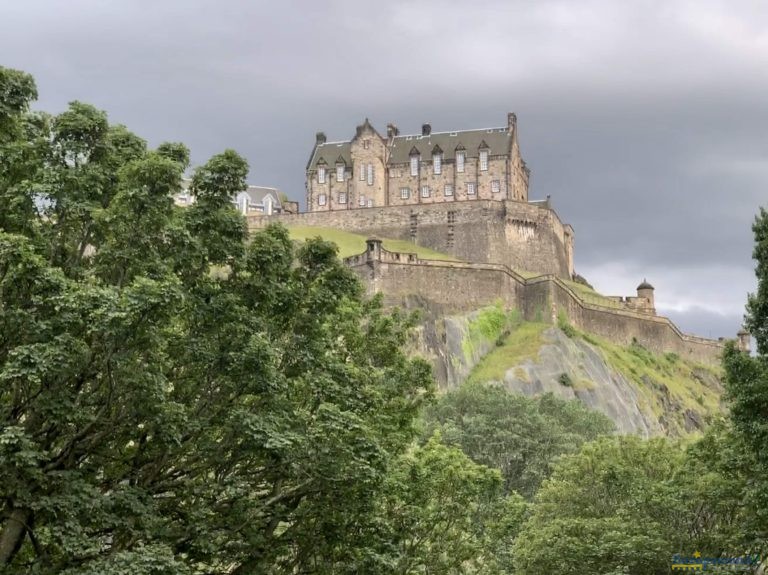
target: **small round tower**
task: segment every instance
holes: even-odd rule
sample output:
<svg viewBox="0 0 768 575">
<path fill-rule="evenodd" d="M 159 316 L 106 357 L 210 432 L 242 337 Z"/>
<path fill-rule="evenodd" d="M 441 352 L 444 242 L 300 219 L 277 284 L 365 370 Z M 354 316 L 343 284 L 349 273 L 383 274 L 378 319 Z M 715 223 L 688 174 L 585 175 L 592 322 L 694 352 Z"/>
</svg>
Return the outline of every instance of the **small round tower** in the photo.
<svg viewBox="0 0 768 575">
<path fill-rule="evenodd" d="M 648 307 L 649 311 L 655 313 L 655 308 L 654 293 L 655 289 L 645 278 L 642 283 L 637 287 L 637 297 L 646 299 L 648 303 Z"/>
<path fill-rule="evenodd" d="M 737 334 L 737 348 L 745 352 L 749 353 L 751 346 L 751 337 L 749 332 L 743 327 L 742 327 Z"/>
</svg>

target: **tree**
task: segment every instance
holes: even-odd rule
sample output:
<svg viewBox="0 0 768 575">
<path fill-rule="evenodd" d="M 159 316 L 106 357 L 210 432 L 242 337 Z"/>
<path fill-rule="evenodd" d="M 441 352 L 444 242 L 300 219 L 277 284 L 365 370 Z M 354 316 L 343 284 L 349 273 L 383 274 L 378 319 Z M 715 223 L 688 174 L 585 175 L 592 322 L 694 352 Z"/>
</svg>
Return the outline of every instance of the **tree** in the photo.
<svg viewBox="0 0 768 575">
<path fill-rule="evenodd" d="M 768 254 L 768 212 L 761 208 L 752 228 L 755 236 L 755 245 L 753 256 L 756 262 L 757 291 L 748 298 L 745 326 L 755 339 L 757 355 L 752 356 L 739 350 L 732 344 L 727 347 L 724 356 L 726 390 L 730 409 L 730 418 L 739 444 L 746 448 L 740 455 L 750 459 L 753 472 L 746 495 L 749 507 L 754 510 L 757 534 L 764 541 L 768 540 L 768 455 Z"/>
<path fill-rule="evenodd" d="M 232 150 L 218 154 L 194 173 L 193 188 L 199 199 L 191 209 L 174 208 L 169 195 L 178 190 L 189 152 L 180 144 L 166 144 L 153 151 L 123 127 L 110 126 L 104 113 L 80 102 L 34 131 L 19 129 L 34 120 L 27 109 L 36 92 L 29 76 L 0 68 L 0 143 L 20 149 L 44 148 L 20 169 L 15 161 L 0 173 L 0 201 L 20 208 L 0 221 L 0 569 L 5 573 L 353 573 L 370 541 L 357 535 L 370 531 L 371 509 L 385 480 L 387 464 L 411 443 L 416 412 L 433 391 L 429 367 L 422 361 L 407 358 L 401 350 L 411 323 L 408 317 L 383 312 L 380 300 L 366 301 L 356 276 L 341 264 L 334 245 L 315 239 L 297 248 L 283 228 L 273 226 L 248 240 L 244 221 L 228 203 L 232 193 L 243 188 L 248 164 Z"/>
<path fill-rule="evenodd" d="M 588 409 L 578 402 L 562 400 L 550 394 L 534 399 L 510 393 L 496 385 L 468 384 L 440 397 L 435 404 L 425 409 L 423 438 L 429 437 L 435 430 L 439 430 L 446 444 L 459 446 L 473 461 L 501 470 L 506 492 L 515 491 L 528 498 L 532 498 L 542 481 L 551 473 L 552 465 L 559 455 L 576 452 L 580 445 L 615 430 L 612 422 L 603 415 Z"/>
</svg>

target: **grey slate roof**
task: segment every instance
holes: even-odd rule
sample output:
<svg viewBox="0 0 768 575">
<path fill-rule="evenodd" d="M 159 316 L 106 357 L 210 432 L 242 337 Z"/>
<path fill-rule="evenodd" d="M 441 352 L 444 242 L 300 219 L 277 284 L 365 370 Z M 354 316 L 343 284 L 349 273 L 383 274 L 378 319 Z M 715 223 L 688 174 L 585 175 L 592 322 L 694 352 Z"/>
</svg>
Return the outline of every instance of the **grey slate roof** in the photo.
<svg viewBox="0 0 768 575">
<path fill-rule="evenodd" d="M 252 204 L 262 204 L 267 195 L 271 195 L 274 202 L 273 204 L 275 208 L 281 208 L 280 192 L 277 188 L 260 186 L 249 185 L 245 191 L 249 196 Z"/>
<path fill-rule="evenodd" d="M 491 155 L 505 155 L 509 153 L 512 143 L 512 136 L 506 127 L 452 132 L 434 132 L 428 136 L 416 135 L 408 135 L 396 136 L 390 148 L 391 153 L 389 162 L 393 164 L 406 163 L 410 161 L 410 154 L 413 148 L 416 148 L 424 160 L 430 159 L 435 146 L 439 146 L 443 153 L 444 160 L 455 160 L 455 151 L 460 145 L 464 147 L 467 159 L 479 156 L 479 148 L 484 141 L 488 147 Z"/>
<path fill-rule="evenodd" d="M 390 151 L 389 164 L 409 163 L 411 151 L 415 148 L 424 160 L 430 159 L 434 148 L 438 146 L 442 151 L 444 160 L 454 160 L 456 148 L 463 146 L 467 158 L 477 158 L 481 144 L 485 142 L 491 155 L 507 155 L 510 151 L 513 139 L 507 127 L 459 131 L 453 132 L 434 132 L 426 136 L 418 135 L 397 135 L 388 147 Z M 314 169 L 322 158 L 329 168 L 333 170 L 339 157 L 343 158 L 347 166 L 351 166 L 351 141 L 341 141 L 339 142 L 327 142 L 316 146 L 308 164 L 308 169 Z"/>
</svg>

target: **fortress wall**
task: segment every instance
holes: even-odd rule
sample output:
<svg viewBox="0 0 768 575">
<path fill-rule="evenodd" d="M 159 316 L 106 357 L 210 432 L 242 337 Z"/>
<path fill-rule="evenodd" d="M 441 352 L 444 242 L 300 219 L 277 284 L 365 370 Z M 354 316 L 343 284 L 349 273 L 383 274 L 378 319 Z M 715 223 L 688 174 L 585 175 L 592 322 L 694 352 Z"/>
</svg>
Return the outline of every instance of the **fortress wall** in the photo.
<svg viewBox="0 0 768 575">
<path fill-rule="evenodd" d="M 672 352 L 684 358 L 707 364 L 716 364 L 723 349 L 723 343 L 684 334 L 667 318 L 628 310 L 605 307 L 585 302 L 565 284 L 552 274 L 526 280 L 505 266 L 497 264 L 472 264 L 418 260 L 414 254 L 394 254 L 378 247 L 369 245 L 368 253 L 344 261 L 362 277 L 370 293 L 383 293 L 387 305 L 403 305 L 414 300 L 445 313 L 458 313 L 472 310 L 501 301 L 508 307 L 520 309 L 524 318 L 530 321 L 556 322 L 559 313 L 564 312 L 572 324 L 583 331 L 595 334 L 621 345 L 629 345 L 635 340 L 645 348 L 657 354 Z"/>
<path fill-rule="evenodd" d="M 563 277 L 570 277 L 564 226 L 553 211 L 540 205 L 511 201 L 478 200 L 402 206 L 381 207 L 250 217 L 249 228 L 253 230 L 263 227 L 272 222 L 279 222 L 287 226 L 309 226 L 334 228 L 367 235 L 406 240 L 435 250 L 454 255 L 457 259 L 473 262 L 504 264 L 512 268 L 539 273 L 551 273 Z"/>
</svg>

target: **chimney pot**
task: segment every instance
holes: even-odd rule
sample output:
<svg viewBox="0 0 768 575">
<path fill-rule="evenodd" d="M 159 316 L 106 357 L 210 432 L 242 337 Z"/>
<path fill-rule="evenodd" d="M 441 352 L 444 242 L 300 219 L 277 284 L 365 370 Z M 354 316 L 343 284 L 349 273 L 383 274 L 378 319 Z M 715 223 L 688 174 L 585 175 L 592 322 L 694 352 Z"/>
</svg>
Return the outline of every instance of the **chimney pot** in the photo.
<svg viewBox="0 0 768 575">
<path fill-rule="evenodd" d="M 324 132 L 317 132 L 316 135 L 316 143 L 317 145 L 324 144 L 326 141 L 326 136 Z"/>
</svg>

